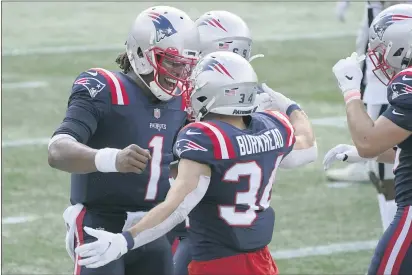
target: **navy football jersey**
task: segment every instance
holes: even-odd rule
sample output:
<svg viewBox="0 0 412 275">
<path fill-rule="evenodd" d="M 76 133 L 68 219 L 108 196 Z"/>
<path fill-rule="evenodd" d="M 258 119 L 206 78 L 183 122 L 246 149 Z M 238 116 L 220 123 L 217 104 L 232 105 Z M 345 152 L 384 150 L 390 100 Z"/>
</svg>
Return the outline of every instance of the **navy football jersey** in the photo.
<svg viewBox="0 0 412 275">
<path fill-rule="evenodd" d="M 412 68 L 409 68 L 402 71 L 394 77 L 388 86 L 388 101 L 390 104 L 389 108 L 382 114 L 384 116 L 400 127 L 409 131 L 412 131 Z M 412 201 L 412 137 L 410 136 L 397 146 L 394 168 L 395 180 L 395 200 L 399 206 L 411 205 Z"/>
<path fill-rule="evenodd" d="M 209 165 L 212 171 L 210 185 L 204 197 L 189 215 L 189 236 L 191 244 L 191 252 L 194 260 L 204 261 L 233 255 L 250 251 L 255 251 L 264 247 L 271 241 L 274 225 L 275 212 L 270 206 L 271 193 L 277 169 L 283 158 L 292 150 L 295 140 L 293 128 L 285 114 L 274 112 L 252 113 L 247 129 L 242 130 L 221 121 L 214 121 L 196 122 L 188 125 L 180 131 L 173 151 L 179 158 L 191 160 Z"/>
<path fill-rule="evenodd" d="M 141 211 L 148 210 L 164 199 L 170 186 L 169 181 L 169 164 L 174 158 L 172 151 L 175 137 L 186 121 L 186 102 L 183 97 L 176 97 L 167 102 L 151 101 L 147 94 L 151 91 L 145 91 L 129 76 L 119 72 L 113 72 L 99 68 L 95 68 L 82 73 L 74 81 L 65 119 L 60 127 L 54 134 L 69 134 L 73 136 L 80 142 L 92 148 L 99 149 L 107 147 L 122 149 L 132 144 L 149 149 L 152 157 L 145 170 L 142 174 L 128 173 L 104 173 L 98 172 L 86 174 L 71 174 L 71 204 L 82 203 L 90 208 L 105 209 L 112 211 Z"/>
</svg>

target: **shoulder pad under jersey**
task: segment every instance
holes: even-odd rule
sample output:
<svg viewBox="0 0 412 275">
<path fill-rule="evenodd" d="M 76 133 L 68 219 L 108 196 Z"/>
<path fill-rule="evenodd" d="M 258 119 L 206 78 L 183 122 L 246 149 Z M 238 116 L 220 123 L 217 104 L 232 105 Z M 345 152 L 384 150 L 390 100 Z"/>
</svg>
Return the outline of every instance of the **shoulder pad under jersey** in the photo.
<svg viewBox="0 0 412 275">
<path fill-rule="evenodd" d="M 281 112 L 277 111 L 265 111 L 257 113 L 256 112 L 257 118 L 260 114 L 260 116 L 264 116 L 269 119 L 278 126 L 278 128 L 282 133 L 285 137 L 286 142 L 285 147 L 288 148 L 293 146 L 296 141 L 296 139 L 294 133 L 294 129 L 287 115 Z"/>
<path fill-rule="evenodd" d="M 81 73 L 76 79 L 73 84 L 72 89 L 72 93 L 85 92 L 89 94 L 92 99 L 96 98 L 105 98 L 110 96 L 111 100 L 109 101 L 114 105 L 129 105 L 129 99 L 124 86 L 120 78 L 114 73 L 108 70 L 101 68 L 93 68 Z"/>
<path fill-rule="evenodd" d="M 189 124 L 180 131 L 176 140 L 174 147 L 174 152 L 177 157 L 189 159 L 202 163 L 210 164 L 216 160 L 231 159 L 236 156 L 232 142 L 227 134 L 222 129 L 212 122 L 195 122 Z"/>
<path fill-rule="evenodd" d="M 412 110 L 412 68 L 407 68 L 399 73 L 392 79 L 387 88 L 388 96 L 388 101 L 392 106 L 401 108 L 406 109 Z"/>
</svg>

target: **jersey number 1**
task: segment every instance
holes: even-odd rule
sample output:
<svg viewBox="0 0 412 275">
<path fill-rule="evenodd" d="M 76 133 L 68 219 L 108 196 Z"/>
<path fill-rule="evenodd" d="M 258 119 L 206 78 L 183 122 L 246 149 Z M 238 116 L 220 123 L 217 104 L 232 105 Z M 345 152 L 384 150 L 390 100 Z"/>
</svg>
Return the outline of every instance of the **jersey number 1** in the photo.
<svg viewBox="0 0 412 275">
<path fill-rule="evenodd" d="M 149 143 L 149 148 L 152 148 L 152 155 L 150 173 L 149 179 L 145 196 L 145 200 L 155 200 L 157 193 L 158 187 L 158 183 L 160 178 L 161 170 L 162 152 L 163 146 L 163 142 L 164 138 L 161 136 L 154 136 Z"/>
</svg>

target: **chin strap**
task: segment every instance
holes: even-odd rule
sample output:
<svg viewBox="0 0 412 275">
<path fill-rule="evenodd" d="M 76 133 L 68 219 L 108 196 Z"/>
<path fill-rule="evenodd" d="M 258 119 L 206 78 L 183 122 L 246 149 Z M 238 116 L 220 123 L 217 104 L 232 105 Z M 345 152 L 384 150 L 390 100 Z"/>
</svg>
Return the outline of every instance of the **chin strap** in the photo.
<svg viewBox="0 0 412 275">
<path fill-rule="evenodd" d="M 216 99 L 216 97 L 213 97 L 209 103 L 201 108 L 199 111 L 198 115 L 196 117 L 196 122 L 200 121 L 209 111 L 211 106 L 215 103 Z"/>
</svg>

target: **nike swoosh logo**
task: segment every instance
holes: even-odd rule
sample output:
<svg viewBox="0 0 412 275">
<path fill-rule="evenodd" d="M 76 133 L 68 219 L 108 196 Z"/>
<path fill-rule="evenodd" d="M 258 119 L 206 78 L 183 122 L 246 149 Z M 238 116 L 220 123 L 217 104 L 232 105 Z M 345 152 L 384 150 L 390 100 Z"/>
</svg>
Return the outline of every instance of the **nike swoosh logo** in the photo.
<svg viewBox="0 0 412 275">
<path fill-rule="evenodd" d="M 190 130 L 189 130 L 185 133 L 188 135 L 193 135 L 202 134 L 199 132 L 193 132 Z"/>
<path fill-rule="evenodd" d="M 404 116 L 404 114 L 396 112 L 397 111 L 393 110 L 392 113 L 396 115 Z"/>
<path fill-rule="evenodd" d="M 403 81 L 411 81 L 412 79 L 412 78 L 405 77 L 407 76 L 405 74 L 402 78 Z"/>
<path fill-rule="evenodd" d="M 92 72 L 89 71 L 85 72 L 95 77 L 95 75 L 96 77 L 98 73 L 96 72 Z"/>
<path fill-rule="evenodd" d="M 352 80 L 354 78 L 352 77 L 354 76 L 350 77 L 346 75 L 345 76 L 348 80 Z"/>
</svg>

